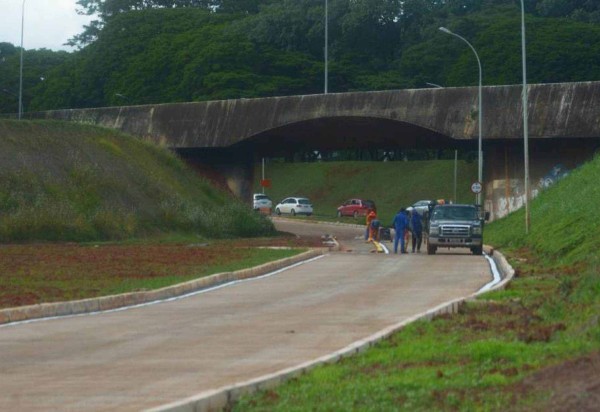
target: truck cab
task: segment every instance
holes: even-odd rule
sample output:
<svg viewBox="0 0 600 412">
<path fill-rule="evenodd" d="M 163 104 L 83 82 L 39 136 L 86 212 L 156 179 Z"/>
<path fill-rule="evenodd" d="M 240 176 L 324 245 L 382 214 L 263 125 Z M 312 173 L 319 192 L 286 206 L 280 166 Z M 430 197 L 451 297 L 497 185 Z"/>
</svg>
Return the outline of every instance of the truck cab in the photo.
<svg viewBox="0 0 600 412">
<path fill-rule="evenodd" d="M 459 204 L 436 205 L 431 212 L 429 219 L 427 252 L 431 255 L 435 253 L 438 247 L 459 248 L 469 248 L 474 255 L 481 255 L 483 251 L 483 235 L 484 223 L 487 217 L 482 217 L 481 208 L 475 205 Z"/>
</svg>

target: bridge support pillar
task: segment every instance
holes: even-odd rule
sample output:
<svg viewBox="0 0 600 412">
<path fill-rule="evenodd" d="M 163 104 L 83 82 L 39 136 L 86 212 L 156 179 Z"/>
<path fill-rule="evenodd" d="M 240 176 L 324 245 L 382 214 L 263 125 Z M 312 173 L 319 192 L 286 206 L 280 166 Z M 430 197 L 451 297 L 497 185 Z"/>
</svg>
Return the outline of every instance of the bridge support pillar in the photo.
<svg viewBox="0 0 600 412">
<path fill-rule="evenodd" d="M 508 139 L 501 141 L 485 141 L 484 160 L 485 167 L 484 176 L 485 210 L 489 211 L 492 220 L 500 218 L 522 207 L 525 201 L 523 143 L 521 139 Z M 600 150 L 600 139 L 552 138 L 530 140 L 530 184 L 531 198 L 537 196 L 541 191 L 555 183 L 575 168 L 588 161 Z"/>
<path fill-rule="evenodd" d="M 176 150 L 179 156 L 202 175 L 210 180 L 217 186 L 225 190 L 229 191 L 234 195 L 250 205 L 252 201 L 252 192 L 254 172 L 254 155 L 252 151 L 223 148 L 210 148 L 208 149 L 182 149 Z"/>
</svg>

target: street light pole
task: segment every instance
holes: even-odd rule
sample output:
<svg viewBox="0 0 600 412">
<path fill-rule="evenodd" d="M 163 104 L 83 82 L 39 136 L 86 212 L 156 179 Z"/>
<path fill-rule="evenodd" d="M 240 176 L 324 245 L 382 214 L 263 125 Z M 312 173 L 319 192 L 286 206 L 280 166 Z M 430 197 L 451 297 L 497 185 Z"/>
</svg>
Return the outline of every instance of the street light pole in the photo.
<svg viewBox="0 0 600 412">
<path fill-rule="evenodd" d="M 522 56 L 522 68 L 523 86 L 522 95 L 523 117 L 524 154 L 524 179 L 525 201 L 525 231 L 527 235 L 529 233 L 530 223 L 529 196 L 530 198 L 529 183 L 529 171 L 528 126 L 528 94 L 526 70 L 526 53 L 525 30 L 525 14 L 524 1 L 521 0 L 521 34 Z"/>
<path fill-rule="evenodd" d="M 325 0 L 325 34 L 324 57 L 324 94 L 328 94 L 328 0 Z"/>
<path fill-rule="evenodd" d="M 20 69 L 19 92 L 19 99 L 18 116 L 19 121 L 22 116 L 22 100 L 23 78 L 23 48 L 24 26 L 24 14 L 25 0 L 22 0 L 22 10 L 21 39 L 20 62 Z"/>
<path fill-rule="evenodd" d="M 466 43 L 475 55 L 478 64 L 479 74 L 478 101 L 478 180 L 482 185 L 482 170 L 483 166 L 482 159 L 482 68 L 480 60 L 478 55 L 475 49 L 466 39 L 444 27 L 440 27 L 439 30 L 445 33 L 449 34 L 458 38 Z M 477 203 L 481 206 L 481 193 L 477 193 Z"/>
</svg>

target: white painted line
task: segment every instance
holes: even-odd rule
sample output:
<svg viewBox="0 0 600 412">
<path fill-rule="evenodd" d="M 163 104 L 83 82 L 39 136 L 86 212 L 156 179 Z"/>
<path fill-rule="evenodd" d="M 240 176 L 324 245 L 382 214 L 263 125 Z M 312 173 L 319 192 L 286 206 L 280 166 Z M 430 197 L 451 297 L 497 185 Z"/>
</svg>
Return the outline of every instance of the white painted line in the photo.
<svg viewBox="0 0 600 412">
<path fill-rule="evenodd" d="M 302 261 L 266 274 L 250 278 L 231 281 L 218 285 L 192 292 L 182 295 L 164 299 L 157 300 L 140 304 L 101 311 L 90 312 L 84 313 L 31 319 L 3 324 L 0 324 L 0 328 L 51 320 L 87 316 L 116 312 L 168 302 L 179 300 L 227 287 L 235 285 L 240 283 L 253 281 L 270 277 L 295 267 L 323 258 L 326 255 L 320 255 L 313 258 Z"/>
<path fill-rule="evenodd" d="M 496 265 L 495 261 L 488 255 L 484 253 L 485 258 L 488 260 L 493 276 L 493 280 L 487 284 L 482 287 L 477 293 L 480 293 L 488 291 L 494 286 L 500 282 L 501 280 L 501 276 Z"/>
</svg>

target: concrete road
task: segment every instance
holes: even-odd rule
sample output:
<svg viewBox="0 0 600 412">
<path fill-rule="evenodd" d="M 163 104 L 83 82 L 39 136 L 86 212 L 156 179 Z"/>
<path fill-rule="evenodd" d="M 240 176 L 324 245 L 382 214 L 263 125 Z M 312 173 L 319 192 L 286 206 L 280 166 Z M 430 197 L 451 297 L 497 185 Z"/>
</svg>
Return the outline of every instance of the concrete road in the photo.
<svg viewBox="0 0 600 412">
<path fill-rule="evenodd" d="M 425 254 L 387 255 L 368 253 L 369 248 L 360 237 L 363 229 L 314 225 L 296 231 L 337 233 L 349 252 L 334 253 L 269 277 L 247 281 L 175 301 L 103 314 L 50 320 L 0 327 L 0 411 L 60 410 L 129 411 L 156 406 L 194 395 L 202 391 L 253 378 L 301 363 L 340 349 L 402 320 L 442 303 L 474 292 L 490 280 L 489 268 L 485 258 L 458 253 L 430 256 Z"/>
</svg>

